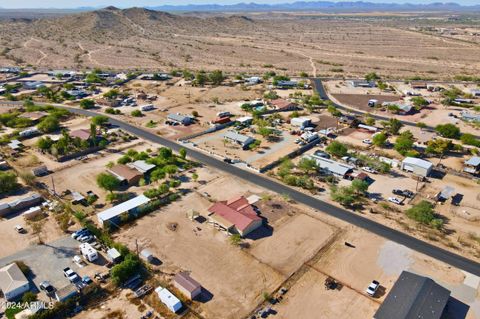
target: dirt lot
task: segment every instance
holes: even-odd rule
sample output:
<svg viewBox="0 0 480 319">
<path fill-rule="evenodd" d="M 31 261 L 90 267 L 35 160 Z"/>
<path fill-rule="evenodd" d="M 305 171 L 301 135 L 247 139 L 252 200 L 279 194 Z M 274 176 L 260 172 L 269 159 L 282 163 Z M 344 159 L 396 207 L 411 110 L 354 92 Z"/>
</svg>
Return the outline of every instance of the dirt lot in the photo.
<svg viewBox="0 0 480 319">
<path fill-rule="evenodd" d="M 120 319 L 139 318 L 147 311 L 141 311 L 138 309 L 143 309 L 144 306 L 136 305 L 130 302 L 128 295 L 132 293 L 127 290 L 122 290 L 120 293 L 115 295 L 108 299 L 103 301 L 94 309 L 90 311 L 84 311 L 72 318 L 83 319 Z"/>
<path fill-rule="evenodd" d="M 372 95 L 350 94 L 334 94 L 333 96 L 340 104 L 350 106 L 357 109 L 367 112 L 372 112 L 375 110 L 367 105 L 370 99 L 374 99 L 378 100 L 378 104 L 381 104 L 385 102 L 393 102 L 400 101 L 400 97 L 395 95 Z"/>
</svg>

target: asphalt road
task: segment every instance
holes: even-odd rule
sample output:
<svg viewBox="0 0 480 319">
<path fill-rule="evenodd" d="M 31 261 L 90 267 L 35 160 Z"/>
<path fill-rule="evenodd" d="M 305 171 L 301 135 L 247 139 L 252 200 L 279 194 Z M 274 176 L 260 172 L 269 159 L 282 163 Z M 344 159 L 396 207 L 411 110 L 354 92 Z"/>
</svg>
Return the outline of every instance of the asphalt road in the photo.
<svg viewBox="0 0 480 319">
<path fill-rule="evenodd" d="M 471 260 L 423 241 L 396 230 L 390 228 L 354 213 L 330 204 L 296 190 L 258 174 L 244 170 L 209 156 L 196 150 L 188 149 L 188 153 L 190 157 L 202 163 L 242 179 L 279 194 L 286 194 L 292 199 L 298 202 L 311 207 L 319 211 L 359 227 L 414 250 L 476 275 L 480 277 L 480 263 Z M 111 117 L 109 122 L 143 139 L 169 147 L 176 151 L 183 147 L 181 144 L 166 139 L 137 127 Z M 66 108 L 72 112 L 86 116 L 94 116 L 99 114 L 91 111 L 57 105 L 60 107 Z"/>
<path fill-rule="evenodd" d="M 330 100 L 333 104 L 333 105 L 339 109 L 344 110 L 357 115 L 362 115 L 367 113 L 348 107 L 342 105 L 331 101 L 327 94 L 321 79 L 319 78 L 312 78 L 313 87 L 321 99 L 326 100 Z M 384 120 L 389 121 L 390 117 L 373 114 L 369 115 L 377 120 Z M 400 122 L 406 126 L 411 126 L 416 127 L 417 123 L 403 120 L 400 119 Z M 435 130 L 435 127 L 427 126 L 426 128 L 430 130 Z M 477 134 L 476 138 L 480 138 Z"/>
</svg>

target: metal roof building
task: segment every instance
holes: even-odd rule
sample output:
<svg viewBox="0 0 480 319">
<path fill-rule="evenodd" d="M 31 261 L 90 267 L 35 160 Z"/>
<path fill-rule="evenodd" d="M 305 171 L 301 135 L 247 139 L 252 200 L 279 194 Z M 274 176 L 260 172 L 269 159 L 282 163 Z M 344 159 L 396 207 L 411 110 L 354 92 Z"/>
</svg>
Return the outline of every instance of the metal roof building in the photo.
<svg viewBox="0 0 480 319">
<path fill-rule="evenodd" d="M 348 165 L 344 164 L 328 159 L 319 156 L 311 155 L 307 155 L 303 157 L 309 159 L 314 159 L 319 167 L 320 168 L 328 171 L 334 175 L 344 178 L 347 174 L 353 170 L 353 167 Z"/>
<path fill-rule="evenodd" d="M 224 134 L 224 138 L 232 141 L 240 145 L 244 148 L 248 147 L 247 146 L 255 141 L 255 139 L 251 137 L 244 135 L 238 133 L 234 131 L 228 131 Z"/>
<path fill-rule="evenodd" d="M 450 291 L 434 282 L 432 279 L 414 274 L 406 271 L 403 271 L 380 307 L 374 315 L 374 319 L 410 319 L 414 318 L 429 319 L 440 319 L 443 313 L 450 296 Z"/>
<path fill-rule="evenodd" d="M 414 173 L 414 174 L 426 177 L 430 174 L 433 168 L 433 164 L 431 162 L 417 158 L 411 157 L 407 157 L 402 161 L 401 165 L 401 169 L 407 171 Z"/>
<path fill-rule="evenodd" d="M 137 209 L 141 206 L 146 204 L 150 202 L 150 199 L 144 195 L 141 195 L 134 198 L 115 206 L 108 209 L 102 212 L 97 214 L 98 222 L 103 226 L 105 221 L 111 221 L 119 217 L 123 213 L 135 213 Z"/>
<path fill-rule="evenodd" d="M 182 308 L 182 304 L 180 300 L 175 296 L 167 289 L 162 287 L 158 287 L 154 290 L 158 295 L 162 303 L 166 305 L 168 309 L 174 313 L 178 311 Z"/>
<path fill-rule="evenodd" d="M 16 263 L 13 263 L 0 269 L 0 289 L 3 293 L 6 300 L 10 300 L 14 299 L 18 297 L 30 289 L 29 282 Z"/>
</svg>

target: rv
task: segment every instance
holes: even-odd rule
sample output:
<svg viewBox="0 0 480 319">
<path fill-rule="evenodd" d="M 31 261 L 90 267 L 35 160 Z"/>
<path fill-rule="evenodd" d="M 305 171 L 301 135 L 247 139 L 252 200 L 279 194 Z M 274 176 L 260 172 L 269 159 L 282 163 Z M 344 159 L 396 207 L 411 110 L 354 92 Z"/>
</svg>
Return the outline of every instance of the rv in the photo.
<svg viewBox="0 0 480 319">
<path fill-rule="evenodd" d="M 93 262 L 98 259 L 98 254 L 97 250 L 92 247 L 89 243 L 82 243 L 80 246 L 80 250 L 82 254 L 89 262 Z"/>
</svg>

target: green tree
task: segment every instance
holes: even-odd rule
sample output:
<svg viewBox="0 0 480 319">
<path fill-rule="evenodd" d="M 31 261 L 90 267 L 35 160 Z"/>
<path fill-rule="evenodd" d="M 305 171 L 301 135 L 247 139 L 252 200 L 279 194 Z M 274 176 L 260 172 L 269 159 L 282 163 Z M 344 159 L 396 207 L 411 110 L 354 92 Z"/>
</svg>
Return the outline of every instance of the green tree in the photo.
<svg viewBox="0 0 480 319">
<path fill-rule="evenodd" d="M 334 156 L 339 158 L 340 157 L 346 156 L 348 153 L 348 149 L 346 145 L 340 142 L 334 141 L 333 141 L 326 147 L 326 151 L 330 154 Z"/>
<path fill-rule="evenodd" d="M 238 234 L 232 234 L 229 238 L 230 243 L 235 246 L 239 246 L 242 242 L 242 237 Z"/>
<path fill-rule="evenodd" d="M 448 152 L 452 150 L 454 148 L 454 144 L 450 140 L 442 139 L 435 139 L 427 142 L 427 147 L 424 151 L 428 154 L 432 154 L 437 156 L 442 157 Z"/>
<path fill-rule="evenodd" d="M 108 123 L 109 120 L 107 116 L 99 115 L 97 116 L 92 117 L 91 122 L 96 125 L 98 126 L 102 126 Z"/>
<path fill-rule="evenodd" d="M 200 85 L 198 86 L 203 86 L 207 82 L 208 78 L 205 72 L 204 71 L 200 71 L 199 73 L 198 71 L 195 77 L 195 84 Z"/>
<path fill-rule="evenodd" d="M 50 133 L 56 131 L 60 129 L 60 124 L 59 120 L 55 117 L 50 115 L 46 117 L 41 120 L 37 127 L 41 132 L 46 133 Z"/>
<path fill-rule="evenodd" d="M 112 193 L 113 191 L 118 189 L 120 185 L 120 181 L 117 178 L 110 174 L 106 173 L 100 173 L 97 177 L 96 181 L 98 186 Z"/>
<path fill-rule="evenodd" d="M 388 138 L 386 134 L 382 132 L 375 134 L 372 138 L 372 143 L 376 146 L 381 147 L 385 146 L 386 142 Z"/>
<path fill-rule="evenodd" d="M 469 133 L 466 133 L 461 136 L 461 140 L 463 144 L 468 145 L 477 146 L 475 147 L 480 147 L 480 140 L 473 135 Z"/>
<path fill-rule="evenodd" d="M 223 82 L 225 78 L 222 71 L 220 70 L 215 70 L 209 74 L 209 78 L 210 82 L 215 85 L 219 85 Z"/>
<path fill-rule="evenodd" d="M 340 117 L 342 116 L 342 112 L 338 110 L 335 106 L 331 105 L 330 104 L 327 108 L 327 110 L 332 116 L 336 117 Z"/>
<path fill-rule="evenodd" d="M 142 117 L 143 115 L 143 113 L 139 110 L 133 110 L 131 113 L 132 116 L 137 117 Z"/>
<path fill-rule="evenodd" d="M 460 138 L 461 134 L 460 130 L 456 125 L 448 123 L 449 124 L 441 124 L 436 126 L 435 129 L 437 133 L 443 137 L 448 138 L 456 139 Z"/>
<path fill-rule="evenodd" d="M 92 99 L 82 99 L 80 102 L 80 107 L 83 109 L 90 109 L 94 108 L 95 104 L 95 101 Z"/>
<path fill-rule="evenodd" d="M 12 172 L 1 172 L 0 170 L 0 194 L 6 194 L 15 191 L 20 188 L 20 186 L 17 181 L 17 176 Z"/>
<path fill-rule="evenodd" d="M 427 126 L 424 122 L 418 122 L 417 121 L 416 126 L 422 130 L 428 127 Z"/>
<path fill-rule="evenodd" d="M 419 110 L 429 105 L 429 102 L 424 98 L 420 96 L 415 96 L 414 98 L 413 96 L 411 100 L 415 108 L 415 109 Z"/>
<path fill-rule="evenodd" d="M 354 179 L 352 182 L 351 186 L 355 193 L 363 195 L 366 193 L 369 187 L 369 186 L 368 182 L 362 180 Z"/>
<path fill-rule="evenodd" d="M 405 131 L 397 138 L 394 147 L 394 149 L 402 155 L 404 155 L 408 152 L 413 149 L 414 139 L 413 134 L 409 131 Z"/>
<path fill-rule="evenodd" d="M 428 225 L 435 228 L 440 229 L 443 225 L 443 220 L 436 217 L 434 211 L 434 207 L 429 201 L 423 200 L 406 211 L 406 216 L 422 224 Z"/>
<path fill-rule="evenodd" d="M 360 197 L 355 191 L 352 187 L 347 186 L 337 187 L 336 185 L 332 185 L 330 191 L 330 195 L 332 200 L 339 203 L 344 206 L 350 207 L 360 202 Z"/>
<path fill-rule="evenodd" d="M 314 159 L 302 158 L 298 164 L 298 168 L 302 170 L 305 174 L 310 174 L 316 172 L 318 168 L 318 166 L 315 160 Z"/>
<path fill-rule="evenodd" d="M 364 78 L 365 78 L 365 80 L 370 82 L 373 81 L 378 80 L 380 79 L 380 75 L 379 77 L 375 72 L 371 72 L 367 74 L 366 74 Z"/>
<path fill-rule="evenodd" d="M 48 136 L 46 137 L 40 137 L 37 141 L 37 146 L 41 151 L 45 151 L 49 150 L 54 143 L 52 139 Z"/>
<path fill-rule="evenodd" d="M 387 121 L 382 121 L 381 123 L 387 131 L 388 132 L 394 135 L 398 135 L 399 132 L 403 125 L 399 120 L 395 118 L 392 118 Z"/>
<path fill-rule="evenodd" d="M 134 275 L 138 273 L 138 272 L 141 267 L 141 263 L 138 258 L 138 257 L 130 253 L 127 254 L 122 262 L 112 267 L 111 271 L 111 275 L 112 281 L 115 285 L 119 286 L 130 278 Z"/>
<path fill-rule="evenodd" d="M 187 151 L 186 149 L 182 147 L 179 151 L 180 157 L 183 159 L 185 159 L 187 155 Z"/>
</svg>

